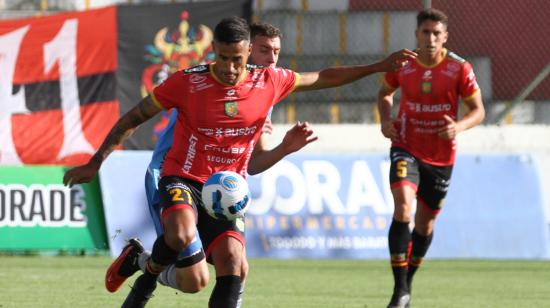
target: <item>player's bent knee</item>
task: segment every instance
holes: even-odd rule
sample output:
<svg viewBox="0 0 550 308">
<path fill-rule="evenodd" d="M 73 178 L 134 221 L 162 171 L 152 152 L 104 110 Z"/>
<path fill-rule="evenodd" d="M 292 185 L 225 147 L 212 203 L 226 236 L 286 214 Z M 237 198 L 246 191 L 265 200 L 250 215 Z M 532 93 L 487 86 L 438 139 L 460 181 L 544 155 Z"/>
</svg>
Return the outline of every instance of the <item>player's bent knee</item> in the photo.
<svg viewBox="0 0 550 308">
<path fill-rule="evenodd" d="M 202 261 L 189 267 L 181 268 L 176 267 L 176 280 L 178 287 L 182 292 L 189 293 L 196 293 L 200 291 L 205 288 L 209 281 L 209 273 L 207 265 L 204 259 Z"/>
<path fill-rule="evenodd" d="M 182 250 L 190 245 L 193 241 L 195 239 L 196 233 L 194 226 L 191 228 L 183 228 L 179 229 L 175 232 L 169 232 L 165 233 L 166 243 L 171 247 L 178 250 Z"/>
<path fill-rule="evenodd" d="M 393 215 L 394 219 L 400 222 L 410 222 L 412 217 L 410 211 L 404 210 L 398 210 L 397 207 Z"/>
<path fill-rule="evenodd" d="M 243 245 L 240 241 L 236 239 L 231 237 L 227 237 L 221 241 L 213 248 L 212 253 L 212 257 L 217 274 L 221 273 L 225 275 L 235 275 L 240 276 L 243 264 L 242 263 L 245 258 L 243 251 Z"/>
</svg>

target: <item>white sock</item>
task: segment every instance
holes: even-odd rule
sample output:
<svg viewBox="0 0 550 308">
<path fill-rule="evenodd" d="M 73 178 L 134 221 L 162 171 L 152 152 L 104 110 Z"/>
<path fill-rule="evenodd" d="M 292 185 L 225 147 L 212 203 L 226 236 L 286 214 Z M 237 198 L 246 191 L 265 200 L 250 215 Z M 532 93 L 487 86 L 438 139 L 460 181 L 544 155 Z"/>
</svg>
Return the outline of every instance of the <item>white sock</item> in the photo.
<svg viewBox="0 0 550 308">
<path fill-rule="evenodd" d="M 176 268 L 174 264 L 171 264 L 158 276 L 157 281 L 161 284 L 165 286 L 171 287 L 179 291 L 177 284 L 176 275 Z M 142 272 L 145 272 L 146 267 L 149 259 L 152 253 L 148 251 L 145 251 L 139 255 L 138 260 L 138 264 Z"/>
<path fill-rule="evenodd" d="M 176 269 L 175 264 L 171 264 L 158 276 L 157 281 L 162 285 L 171 287 L 177 290 L 179 290 L 177 283 L 176 274 Z"/>
<path fill-rule="evenodd" d="M 149 257 L 150 259 L 151 253 L 150 251 L 145 251 L 139 255 L 138 258 L 138 264 L 142 272 L 145 272 L 146 267 Z"/>
</svg>

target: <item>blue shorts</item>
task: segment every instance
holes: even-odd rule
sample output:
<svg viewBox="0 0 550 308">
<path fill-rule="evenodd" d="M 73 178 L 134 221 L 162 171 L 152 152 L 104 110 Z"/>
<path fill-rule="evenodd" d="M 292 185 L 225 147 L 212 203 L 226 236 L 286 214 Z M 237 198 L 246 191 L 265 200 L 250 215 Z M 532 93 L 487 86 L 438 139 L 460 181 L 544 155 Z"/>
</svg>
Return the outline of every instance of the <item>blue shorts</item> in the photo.
<svg viewBox="0 0 550 308">
<path fill-rule="evenodd" d="M 164 234 L 164 230 L 160 219 L 161 215 L 160 201 L 158 188 L 158 184 L 160 177 L 160 170 L 148 168 L 145 177 L 145 187 L 149 211 L 156 230 L 157 236 Z M 197 229 L 195 238 L 189 246 L 181 252 L 178 258 L 180 260 L 193 256 L 203 249 L 203 246 Z"/>
</svg>

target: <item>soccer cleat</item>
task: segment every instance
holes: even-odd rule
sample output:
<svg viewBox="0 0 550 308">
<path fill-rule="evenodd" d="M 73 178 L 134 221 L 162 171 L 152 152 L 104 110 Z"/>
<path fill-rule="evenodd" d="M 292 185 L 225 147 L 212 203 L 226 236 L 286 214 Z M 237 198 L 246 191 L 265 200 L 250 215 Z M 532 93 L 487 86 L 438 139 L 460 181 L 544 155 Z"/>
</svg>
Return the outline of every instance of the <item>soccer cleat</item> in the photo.
<svg viewBox="0 0 550 308">
<path fill-rule="evenodd" d="M 116 292 L 128 277 L 132 276 L 135 272 L 139 270 L 138 257 L 144 250 L 143 246 L 139 240 L 135 238 L 129 240 L 127 245 L 123 249 L 121 253 L 109 267 L 106 273 L 105 284 L 106 289 L 110 292 Z"/>
<path fill-rule="evenodd" d="M 153 292 L 156 288 L 156 280 L 149 280 L 144 276 L 146 275 L 142 275 L 137 278 L 130 292 L 121 307 L 122 308 L 143 308 L 147 303 L 153 296 Z"/>
<path fill-rule="evenodd" d="M 410 306 L 411 298 L 410 293 L 404 292 L 395 292 L 392 296 L 391 300 L 387 307 L 388 308 L 409 308 Z"/>
</svg>

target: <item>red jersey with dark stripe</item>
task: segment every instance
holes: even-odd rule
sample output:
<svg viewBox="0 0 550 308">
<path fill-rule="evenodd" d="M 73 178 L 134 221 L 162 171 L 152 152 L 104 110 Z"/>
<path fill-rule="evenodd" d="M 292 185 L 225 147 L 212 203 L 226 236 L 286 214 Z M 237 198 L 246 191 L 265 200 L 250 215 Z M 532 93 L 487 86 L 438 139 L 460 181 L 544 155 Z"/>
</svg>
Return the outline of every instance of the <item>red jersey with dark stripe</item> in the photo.
<svg viewBox="0 0 550 308">
<path fill-rule="evenodd" d="M 212 173 L 225 170 L 237 172 L 246 177 L 248 163 L 252 151 L 261 134 L 263 125 L 271 107 L 290 93 L 295 87 L 299 75 L 290 70 L 279 68 L 262 68 L 251 65 L 247 66 L 247 76 L 234 87 L 219 81 L 212 71 L 213 67 L 211 64 L 198 66 L 177 72 L 153 90 L 153 100 L 165 109 L 177 108 L 178 114 L 174 130 L 173 145 L 167 154 L 162 167 L 162 176 L 174 175 L 204 183 Z"/>
<path fill-rule="evenodd" d="M 446 125 L 443 115 L 448 115 L 456 121 L 458 114 L 458 104 L 460 96 L 464 101 L 480 94 L 476 78 L 471 66 L 468 62 L 451 52 L 446 51 L 446 55 L 440 63 L 430 67 L 421 64 L 418 60 L 409 62 L 406 66 L 395 72 L 386 73 L 384 79 L 386 86 L 393 89 L 401 88 L 401 95 L 399 111 L 395 124 L 399 137 L 392 142 L 392 146 L 404 148 L 422 161 L 434 165 L 452 165 L 455 159 L 456 151 L 456 139 L 448 140 L 438 137 L 437 131 Z"/>
</svg>

